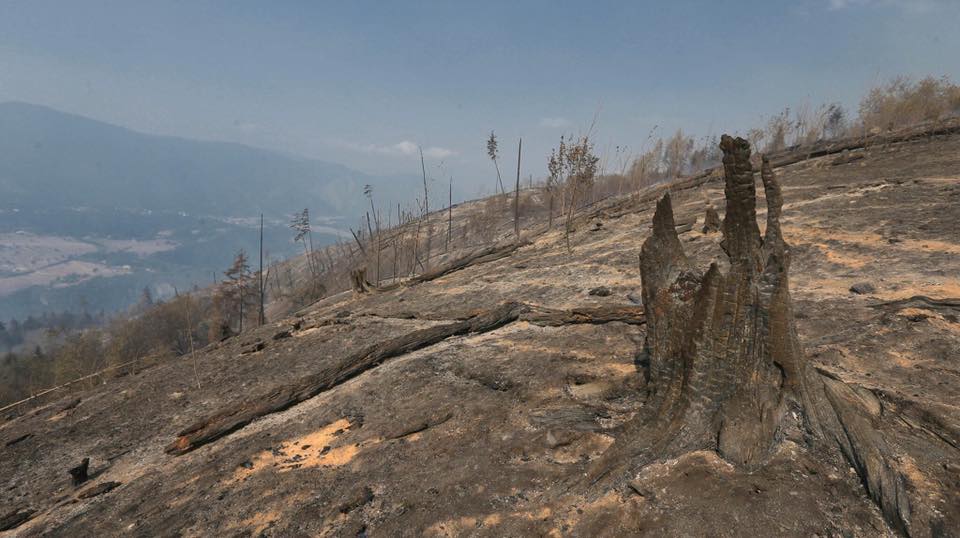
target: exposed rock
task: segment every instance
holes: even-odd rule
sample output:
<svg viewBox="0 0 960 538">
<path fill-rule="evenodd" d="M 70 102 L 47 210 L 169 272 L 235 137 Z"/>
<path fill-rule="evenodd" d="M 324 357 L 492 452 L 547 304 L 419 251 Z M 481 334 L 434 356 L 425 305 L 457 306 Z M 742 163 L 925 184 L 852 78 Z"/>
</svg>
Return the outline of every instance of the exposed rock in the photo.
<svg viewBox="0 0 960 538">
<path fill-rule="evenodd" d="M 604 286 L 602 286 L 593 288 L 588 291 L 588 295 L 602 297 L 606 297 L 612 294 L 611 293 L 610 289 Z"/>
<path fill-rule="evenodd" d="M 849 289 L 849 291 L 855 294 L 861 295 L 866 294 L 871 294 L 876 292 L 876 288 L 872 284 L 868 282 L 862 282 L 853 285 Z"/>
<path fill-rule="evenodd" d="M 374 491 L 368 486 L 363 488 L 352 496 L 338 507 L 338 511 L 342 514 L 346 514 L 371 502 L 374 498 Z"/>
</svg>

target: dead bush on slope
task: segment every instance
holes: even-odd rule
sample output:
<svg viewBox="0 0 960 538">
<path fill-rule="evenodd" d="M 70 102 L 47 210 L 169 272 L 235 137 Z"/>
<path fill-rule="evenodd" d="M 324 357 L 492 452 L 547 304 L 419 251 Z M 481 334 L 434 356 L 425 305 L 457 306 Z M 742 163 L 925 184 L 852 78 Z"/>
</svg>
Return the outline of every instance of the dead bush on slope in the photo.
<svg viewBox="0 0 960 538">
<path fill-rule="evenodd" d="M 960 115 L 960 87 L 945 77 L 941 78 L 927 77 L 915 82 L 908 77 L 900 76 L 871 89 L 861 101 L 859 111 L 861 124 L 865 131 L 880 130 L 891 130 L 927 121 L 932 121 L 954 116 Z"/>
<path fill-rule="evenodd" d="M 479 238 L 485 244 L 492 243 L 496 239 L 501 224 L 506 222 L 511 216 L 511 207 L 509 197 L 505 195 L 496 195 L 479 202 L 477 208 L 468 215 L 466 228 L 468 235 Z"/>
</svg>

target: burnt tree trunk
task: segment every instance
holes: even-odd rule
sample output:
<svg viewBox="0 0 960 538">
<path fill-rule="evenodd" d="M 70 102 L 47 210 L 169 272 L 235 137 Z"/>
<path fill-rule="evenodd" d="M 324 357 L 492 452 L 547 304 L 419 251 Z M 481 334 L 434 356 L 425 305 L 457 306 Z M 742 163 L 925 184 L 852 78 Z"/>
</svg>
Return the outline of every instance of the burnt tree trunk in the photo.
<svg viewBox="0 0 960 538">
<path fill-rule="evenodd" d="M 72 482 L 74 486 L 78 486 L 86 482 L 89 478 L 88 472 L 90 459 L 85 457 L 81 462 L 81 463 L 74 467 L 69 469 L 68 471 L 72 478 Z"/>
<path fill-rule="evenodd" d="M 587 476 L 591 483 L 629 479 L 631 472 L 654 460 L 675 457 L 692 450 L 711 449 L 733 464 L 748 469 L 762 466 L 786 430 L 804 431 L 813 443 L 825 443 L 841 452 L 859 474 L 870 496 L 877 502 L 888 522 L 901 533 L 911 534 L 911 511 L 901 473 L 897 470 L 892 453 L 854 389 L 843 382 L 820 374 L 806 361 L 795 327 L 788 282 L 790 251 L 780 231 L 781 193 L 768 161 L 764 160 L 761 173 L 768 207 L 766 231 L 762 237 L 756 220 L 756 192 L 748 142 L 724 135 L 722 142 L 726 206 L 721 245 L 730 264 L 712 264 L 705 273 L 695 269 L 687 258 L 677 236 L 669 193 L 659 201 L 653 220 L 653 234 L 643 243 L 641 258 L 642 292 L 648 330 L 643 351 L 648 361 L 646 403 L 607 452 L 595 462 Z"/>
<path fill-rule="evenodd" d="M 704 234 L 713 233 L 719 231 L 721 223 L 720 218 L 715 208 L 711 205 L 706 207 L 704 225 L 702 231 Z"/>
</svg>

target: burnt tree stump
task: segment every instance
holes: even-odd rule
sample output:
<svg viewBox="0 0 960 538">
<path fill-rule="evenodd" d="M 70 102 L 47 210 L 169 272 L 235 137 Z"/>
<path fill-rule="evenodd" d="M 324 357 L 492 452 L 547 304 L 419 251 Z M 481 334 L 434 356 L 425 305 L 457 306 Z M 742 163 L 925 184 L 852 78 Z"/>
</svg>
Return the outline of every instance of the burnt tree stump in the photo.
<svg viewBox="0 0 960 538">
<path fill-rule="evenodd" d="M 760 169 L 768 208 L 765 234 L 761 236 L 756 217 L 756 189 L 748 141 L 724 135 L 721 141 L 725 182 L 726 213 L 721 227 L 723 248 L 729 263 L 714 263 L 704 272 L 691 265 L 677 236 L 669 192 L 657 204 L 651 236 L 643 243 L 641 257 L 642 293 L 648 331 L 642 351 L 648 360 L 646 404 L 624 427 L 616 442 L 593 464 L 587 476 L 593 486 L 614 481 L 628 482 L 638 468 L 659 459 L 672 458 L 693 450 L 712 449 L 731 464 L 749 470 L 762 466 L 786 431 L 802 431 L 811 443 L 838 448 L 860 476 L 867 491 L 881 509 L 887 521 L 902 534 L 912 534 L 919 514 L 912 514 L 903 478 L 894 463 L 896 459 L 853 387 L 817 372 L 806 360 L 796 331 L 789 290 L 790 249 L 781 236 L 780 219 L 782 204 L 781 190 L 766 159 Z"/>
<path fill-rule="evenodd" d="M 360 268 L 355 270 L 350 271 L 350 276 L 351 286 L 354 292 L 361 293 L 366 293 L 375 287 L 366 279 L 366 268 Z"/>
<path fill-rule="evenodd" d="M 721 223 L 719 215 L 713 205 L 708 205 L 705 212 L 704 226 L 701 231 L 705 234 L 714 233 L 720 230 Z"/>
<path fill-rule="evenodd" d="M 78 486 L 89 480 L 88 471 L 90 459 L 85 457 L 80 464 L 72 468 L 68 471 L 72 478 L 73 485 Z"/>
</svg>

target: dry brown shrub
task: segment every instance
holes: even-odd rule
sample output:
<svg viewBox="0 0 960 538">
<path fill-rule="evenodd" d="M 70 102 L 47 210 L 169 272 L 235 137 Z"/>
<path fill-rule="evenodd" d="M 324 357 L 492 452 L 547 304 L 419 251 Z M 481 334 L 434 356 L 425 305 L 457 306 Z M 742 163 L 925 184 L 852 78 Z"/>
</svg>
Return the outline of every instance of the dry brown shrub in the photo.
<svg viewBox="0 0 960 538">
<path fill-rule="evenodd" d="M 903 75 L 871 89 L 860 103 L 860 120 L 864 130 L 890 130 L 915 124 L 960 115 L 960 87 L 945 77 L 941 78 L 927 77 L 915 82 Z"/>
</svg>

